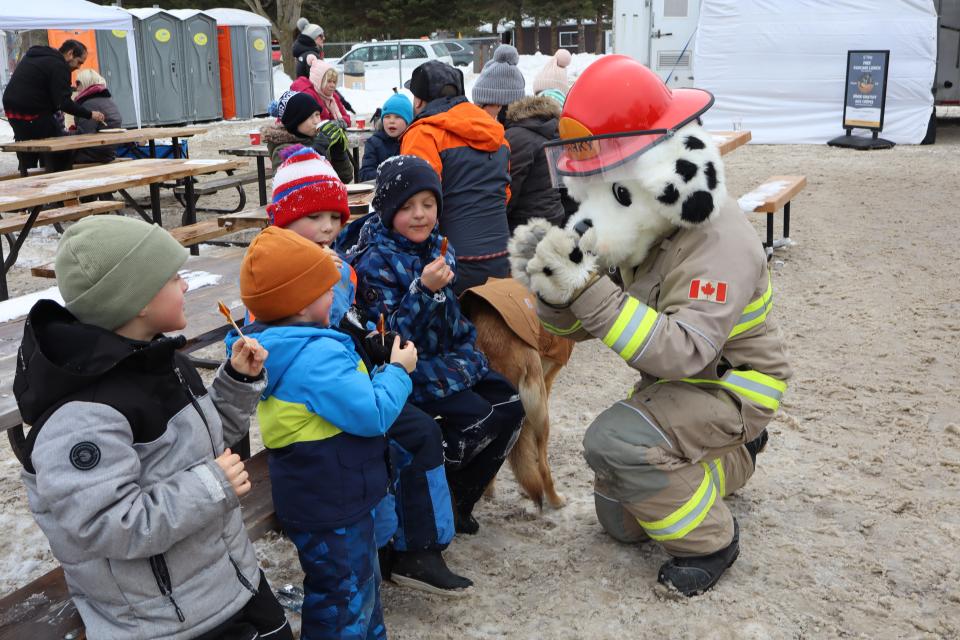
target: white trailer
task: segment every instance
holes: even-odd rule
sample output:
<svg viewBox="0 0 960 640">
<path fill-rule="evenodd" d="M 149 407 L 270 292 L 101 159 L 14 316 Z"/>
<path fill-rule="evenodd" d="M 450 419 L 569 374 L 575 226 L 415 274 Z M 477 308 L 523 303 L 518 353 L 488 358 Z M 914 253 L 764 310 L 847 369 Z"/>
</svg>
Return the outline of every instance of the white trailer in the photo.
<svg viewBox="0 0 960 640">
<path fill-rule="evenodd" d="M 939 19 L 937 68 L 934 92 L 936 105 L 960 105 L 960 0 L 935 0 Z"/>
<path fill-rule="evenodd" d="M 692 64 L 696 30 L 700 11 L 701 0 L 614 0 L 613 39 L 613 52 L 632 57 L 651 68 L 671 87 L 690 87 L 695 83 Z"/>
</svg>

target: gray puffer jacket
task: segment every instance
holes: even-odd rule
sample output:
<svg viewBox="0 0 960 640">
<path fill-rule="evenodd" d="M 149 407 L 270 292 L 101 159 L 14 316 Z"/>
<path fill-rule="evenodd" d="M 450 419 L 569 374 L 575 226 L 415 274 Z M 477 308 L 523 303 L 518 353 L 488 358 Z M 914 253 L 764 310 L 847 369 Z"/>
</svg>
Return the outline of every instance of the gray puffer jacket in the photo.
<svg viewBox="0 0 960 640">
<path fill-rule="evenodd" d="M 121 638 L 188 639 L 216 627 L 241 609 L 258 589 L 260 574 L 255 552 L 244 527 L 238 499 L 214 458 L 245 433 L 265 381 L 243 382 L 240 375 L 221 367 L 209 391 L 185 356 L 176 351 L 186 340 L 161 336 L 149 342 L 133 341 L 79 321 L 57 303 L 43 299 L 29 312 L 13 387 L 24 422 L 33 426 L 26 445 L 29 463 L 23 473 L 31 511 L 63 567 L 67 585 L 91 640 Z"/>
<path fill-rule="evenodd" d="M 91 118 L 76 117 L 76 134 L 92 134 L 103 128 L 120 128 L 122 124 L 122 116 L 109 91 L 104 85 L 92 85 L 77 96 L 76 102 L 91 111 L 101 111 L 105 117 L 105 123 L 99 123 Z M 92 147 L 78 150 L 74 156 L 74 162 L 110 162 L 116 158 L 115 146 L 103 146 L 101 147 Z"/>
</svg>

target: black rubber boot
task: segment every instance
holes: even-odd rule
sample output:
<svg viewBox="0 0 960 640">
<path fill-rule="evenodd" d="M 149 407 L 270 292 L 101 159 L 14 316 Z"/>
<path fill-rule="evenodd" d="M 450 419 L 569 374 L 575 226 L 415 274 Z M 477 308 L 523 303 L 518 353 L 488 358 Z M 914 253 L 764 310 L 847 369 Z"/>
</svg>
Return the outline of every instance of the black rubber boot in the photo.
<svg viewBox="0 0 960 640">
<path fill-rule="evenodd" d="M 474 585 L 471 580 L 453 573 L 447 566 L 439 550 L 421 550 L 417 551 L 394 551 L 391 580 L 397 584 L 409 587 L 430 593 L 456 597 L 465 595 L 464 590 Z"/>
<path fill-rule="evenodd" d="M 391 542 L 378 549 L 378 558 L 381 575 L 382 580 L 390 580 L 394 560 L 396 552 Z"/>
<path fill-rule="evenodd" d="M 479 524 L 475 518 L 469 513 L 463 513 L 454 506 L 453 512 L 455 529 L 456 533 L 467 534 L 472 535 L 477 533 L 479 529 Z"/>
<path fill-rule="evenodd" d="M 767 430 L 765 428 L 758 437 L 744 445 L 747 449 L 751 457 L 755 469 L 757 456 L 765 449 L 769 438 Z"/>
<path fill-rule="evenodd" d="M 667 586 L 672 587 L 685 596 L 690 597 L 701 594 L 714 586 L 728 567 L 734 563 L 739 554 L 739 527 L 735 518 L 733 539 L 728 546 L 714 553 L 704 556 L 673 558 L 661 566 L 658 576 L 658 581 Z"/>
</svg>

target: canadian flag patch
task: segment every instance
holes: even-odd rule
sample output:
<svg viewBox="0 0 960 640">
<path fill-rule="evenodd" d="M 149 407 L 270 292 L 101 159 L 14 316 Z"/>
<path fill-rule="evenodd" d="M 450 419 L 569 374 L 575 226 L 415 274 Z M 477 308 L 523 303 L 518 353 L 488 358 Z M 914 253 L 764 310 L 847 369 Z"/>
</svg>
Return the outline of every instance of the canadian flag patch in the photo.
<svg viewBox="0 0 960 640">
<path fill-rule="evenodd" d="M 698 279 L 693 279 L 690 284 L 689 297 L 692 300 L 704 300 L 723 304 L 726 302 L 727 286 L 727 282 Z"/>
</svg>

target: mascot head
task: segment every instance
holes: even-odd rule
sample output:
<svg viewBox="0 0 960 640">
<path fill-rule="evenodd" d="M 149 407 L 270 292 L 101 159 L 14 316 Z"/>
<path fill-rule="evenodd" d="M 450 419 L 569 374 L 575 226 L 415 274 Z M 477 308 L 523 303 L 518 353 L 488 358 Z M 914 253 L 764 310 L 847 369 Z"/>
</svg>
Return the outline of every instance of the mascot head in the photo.
<svg viewBox="0 0 960 640">
<path fill-rule="evenodd" d="M 652 244 L 676 228 L 708 223 L 717 213 L 726 195 L 720 152 L 707 132 L 699 126 L 699 116 L 714 103 L 711 93 L 696 89 L 670 90 L 651 70 L 627 56 L 611 55 L 596 61 L 582 73 L 566 99 L 560 122 L 560 140 L 546 146 L 555 184 L 563 184 L 581 207 L 567 225 L 581 236 L 580 246 L 598 257 L 605 266 L 635 266 L 641 262 Z"/>
</svg>

